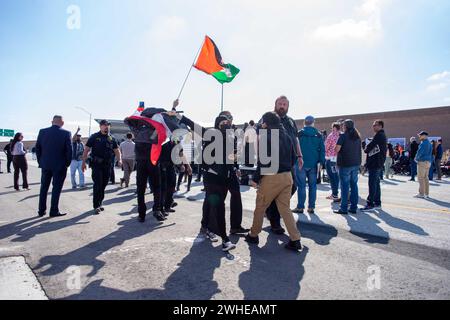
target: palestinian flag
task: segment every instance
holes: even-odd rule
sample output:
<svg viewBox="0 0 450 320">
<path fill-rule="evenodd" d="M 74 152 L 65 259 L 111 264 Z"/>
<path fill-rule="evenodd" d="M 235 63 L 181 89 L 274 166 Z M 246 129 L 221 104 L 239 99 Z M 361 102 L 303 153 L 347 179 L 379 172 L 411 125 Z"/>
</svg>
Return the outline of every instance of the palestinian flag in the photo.
<svg viewBox="0 0 450 320">
<path fill-rule="evenodd" d="M 219 50 L 212 39 L 205 35 L 205 40 L 202 48 L 198 57 L 197 61 L 193 66 L 197 69 L 213 76 L 218 81 L 223 84 L 224 83 L 228 83 L 232 81 L 240 71 L 240 70 L 231 64 L 224 64 Z"/>
</svg>

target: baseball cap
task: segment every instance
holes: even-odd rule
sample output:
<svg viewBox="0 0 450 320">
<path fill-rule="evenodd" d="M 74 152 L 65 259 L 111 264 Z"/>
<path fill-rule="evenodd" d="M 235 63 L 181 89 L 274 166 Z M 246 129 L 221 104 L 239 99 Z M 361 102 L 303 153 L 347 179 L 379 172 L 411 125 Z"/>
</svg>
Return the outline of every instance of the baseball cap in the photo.
<svg viewBox="0 0 450 320">
<path fill-rule="evenodd" d="M 312 123 L 316 120 L 315 119 L 313 116 L 310 115 L 305 118 L 305 122 Z"/>
<path fill-rule="evenodd" d="M 347 119 L 344 121 L 344 125 L 345 125 L 347 129 L 352 129 L 354 128 L 354 124 L 353 120 L 349 119 Z"/>
<path fill-rule="evenodd" d="M 101 120 L 99 124 L 101 125 L 99 126 L 105 125 L 109 126 L 111 124 L 106 120 Z"/>
<path fill-rule="evenodd" d="M 428 132 L 424 131 L 422 131 L 417 135 L 420 136 L 424 135 L 428 136 L 429 135 Z"/>
</svg>

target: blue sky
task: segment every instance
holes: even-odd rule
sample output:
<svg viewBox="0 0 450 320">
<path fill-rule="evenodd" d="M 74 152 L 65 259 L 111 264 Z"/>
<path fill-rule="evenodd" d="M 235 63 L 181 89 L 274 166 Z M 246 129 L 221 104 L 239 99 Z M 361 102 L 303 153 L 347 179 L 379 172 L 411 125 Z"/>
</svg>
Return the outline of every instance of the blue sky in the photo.
<svg viewBox="0 0 450 320">
<path fill-rule="evenodd" d="M 74 108 L 79 105 L 92 112 L 94 117 L 122 119 L 132 113 L 140 99 L 153 106 L 169 106 L 176 97 L 190 65 L 205 35 L 210 35 L 219 47 L 224 60 L 240 67 L 241 73 L 234 82 L 225 86 L 225 107 L 233 113 L 237 123 L 259 118 L 264 112 L 271 109 L 277 96 L 285 93 L 291 100 L 291 117 L 302 118 L 307 115 L 322 116 L 450 105 L 450 0 L 359 0 L 337 1 L 328 0 L 282 1 L 233 0 L 163 1 L 137 0 L 59 0 L 1 0 L 0 8 L 0 127 L 22 131 L 28 139 L 35 138 L 38 129 L 48 125 L 53 114 L 63 114 L 67 129 L 74 130 L 81 124 L 83 135 L 87 134 L 88 116 Z M 189 117 L 203 124 L 211 124 L 218 112 L 220 104 L 220 85 L 212 78 L 194 69 L 181 98 L 181 107 Z M 70 30 L 66 21 L 73 16 L 66 11 L 71 4 L 80 8 L 80 29 Z"/>
</svg>

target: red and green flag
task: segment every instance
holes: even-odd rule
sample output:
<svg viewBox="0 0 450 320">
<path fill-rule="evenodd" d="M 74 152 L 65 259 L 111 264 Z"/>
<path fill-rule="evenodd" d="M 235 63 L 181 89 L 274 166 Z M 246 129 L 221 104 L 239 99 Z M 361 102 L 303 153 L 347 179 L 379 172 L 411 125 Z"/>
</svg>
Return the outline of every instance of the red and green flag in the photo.
<svg viewBox="0 0 450 320">
<path fill-rule="evenodd" d="M 214 77 L 218 81 L 222 84 L 224 83 L 228 83 L 234 80 L 234 79 L 240 71 L 238 68 L 231 64 L 227 64 L 223 63 L 221 55 L 219 50 L 213 40 L 206 35 L 204 43 L 196 62 L 194 65 L 194 67 Z"/>
</svg>

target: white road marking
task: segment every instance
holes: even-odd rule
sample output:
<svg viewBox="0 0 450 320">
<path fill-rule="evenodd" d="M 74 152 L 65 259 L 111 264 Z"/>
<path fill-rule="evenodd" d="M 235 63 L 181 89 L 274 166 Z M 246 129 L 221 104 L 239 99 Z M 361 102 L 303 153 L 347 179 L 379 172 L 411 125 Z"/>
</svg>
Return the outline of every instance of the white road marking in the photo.
<svg viewBox="0 0 450 320">
<path fill-rule="evenodd" d="M 48 299 L 39 282 L 29 266 L 26 263 L 24 257 L 19 256 L 17 257 L 0 258 L 0 283 L 2 284 L 0 287 L 0 300 L 48 300 Z"/>
</svg>

